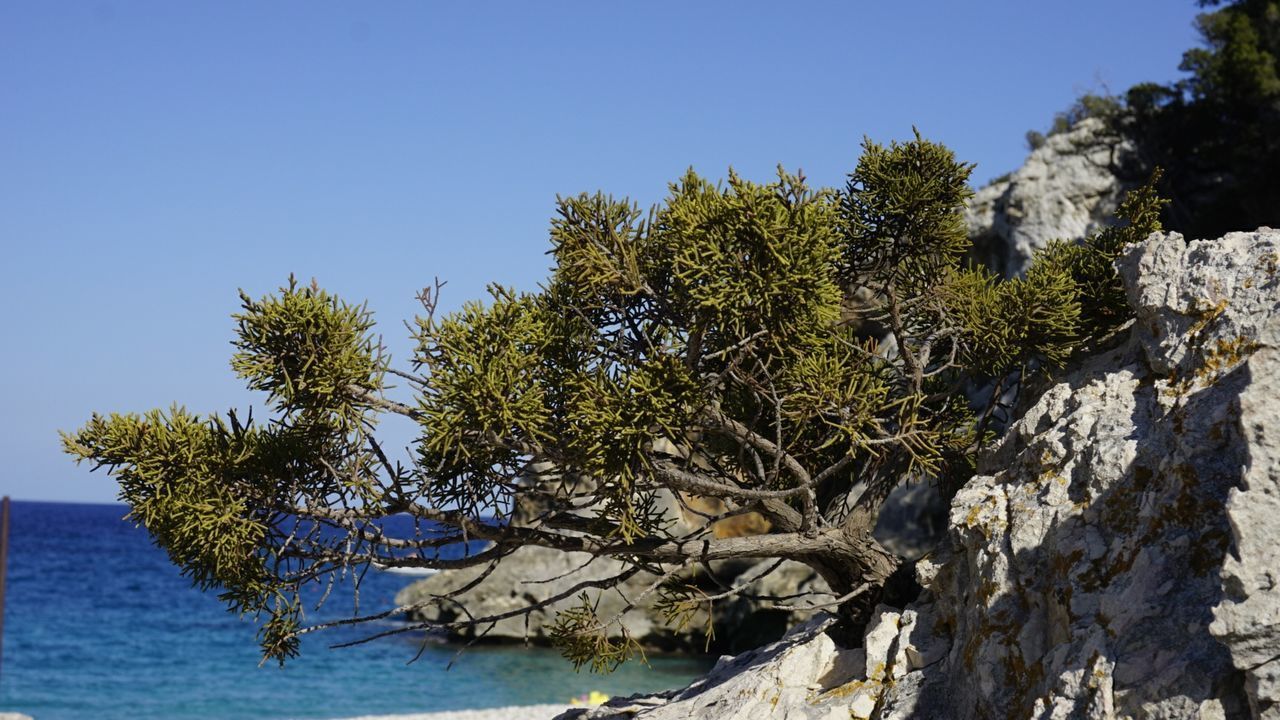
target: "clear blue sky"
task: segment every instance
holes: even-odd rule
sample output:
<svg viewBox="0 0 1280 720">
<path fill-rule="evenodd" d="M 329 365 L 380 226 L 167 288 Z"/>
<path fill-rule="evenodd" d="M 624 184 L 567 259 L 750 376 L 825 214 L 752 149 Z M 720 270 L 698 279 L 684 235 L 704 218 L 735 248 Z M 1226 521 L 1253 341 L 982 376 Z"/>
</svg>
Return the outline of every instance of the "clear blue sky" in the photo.
<svg viewBox="0 0 1280 720">
<path fill-rule="evenodd" d="M 1026 130 L 1043 127 L 1081 91 L 1174 79 L 1181 51 L 1195 44 L 1192 0 L 1078 0 L 1074 2 L 507 2 L 59 2 L 11 0 L 0 5 L 0 297 L 6 311 L 0 367 L 0 492 L 24 499 L 110 501 L 116 490 L 104 474 L 73 466 L 59 451 L 56 430 L 77 428 L 93 411 L 139 411 L 176 402 L 206 412 L 261 402 L 242 389 L 227 367 L 237 287 L 263 295 L 295 273 L 376 309 L 390 348 L 403 358 L 408 346 L 401 321 L 415 313 L 414 293 L 436 275 L 447 280 L 444 308 L 481 295 L 488 280 L 531 290 L 547 274 L 546 231 L 555 195 L 602 189 L 649 205 L 690 164 L 707 176 L 722 177 L 730 165 L 749 178 L 769 180 L 777 163 L 804 170 L 816 184 L 837 185 L 854 165 L 863 134 L 882 142 L 909 137 L 913 125 L 979 166 L 974 178 L 982 182 L 1021 164 Z"/>
</svg>

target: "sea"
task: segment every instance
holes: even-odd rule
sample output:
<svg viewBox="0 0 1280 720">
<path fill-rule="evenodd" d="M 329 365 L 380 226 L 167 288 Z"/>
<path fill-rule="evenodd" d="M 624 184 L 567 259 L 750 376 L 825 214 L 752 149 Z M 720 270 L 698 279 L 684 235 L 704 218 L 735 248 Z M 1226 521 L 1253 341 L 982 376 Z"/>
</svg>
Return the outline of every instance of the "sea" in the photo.
<svg viewBox="0 0 1280 720">
<path fill-rule="evenodd" d="M 708 658 L 648 656 L 648 665 L 634 660 L 608 676 L 577 671 L 554 650 L 520 645 L 478 645 L 462 651 L 419 632 L 406 632 L 350 648 L 332 649 L 333 645 L 404 625 L 398 618 L 373 627 L 328 630 L 304 637 L 300 655 L 281 668 L 274 662 L 262 665 L 253 622 L 230 614 L 214 595 L 193 588 L 143 530 L 126 519 L 125 505 L 16 502 L 12 503 L 0 684 L 0 712 L 22 712 L 38 720 L 155 720 L 267 718 L 309 720 L 565 702 L 594 690 L 615 696 L 681 687 L 710 667 Z M 363 614 L 394 607 L 394 595 L 416 578 L 373 569 L 361 581 L 359 600 Z M 349 616 L 355 603 L 349 588 L 340 588 L 309 621 Z"/>
</svg>

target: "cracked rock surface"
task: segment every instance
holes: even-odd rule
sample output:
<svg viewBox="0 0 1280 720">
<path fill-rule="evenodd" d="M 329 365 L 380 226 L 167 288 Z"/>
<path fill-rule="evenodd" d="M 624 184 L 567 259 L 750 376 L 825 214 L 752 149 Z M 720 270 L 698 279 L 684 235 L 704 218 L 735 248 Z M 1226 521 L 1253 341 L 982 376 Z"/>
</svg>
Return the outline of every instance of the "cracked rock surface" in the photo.
<svg viewBox="0 0 1280 720">
<path fill-rule="evenodd" d="M 1280 354 L 1280 232 L 1267 229 L 1188 243 L 1179 234 L 1158 234 L 1127 250 L 1118 263 L 1137 317 L 1117 346 L 1086 360 L 1050 387 L 982 460 L 979 473 L 952 502 L 947 540 L 916 568 L 925 593 L 905 609 L 880 607 L 861 648 L 840 649 L 822 631 L 822 619 L 813 620 L 777 643 L 721 662 L 709 676 L 678 692 L 614 701 L 594 711 L 574 711 L 560 718 L 874 718 L 1280 718 Z"/>
</svg>

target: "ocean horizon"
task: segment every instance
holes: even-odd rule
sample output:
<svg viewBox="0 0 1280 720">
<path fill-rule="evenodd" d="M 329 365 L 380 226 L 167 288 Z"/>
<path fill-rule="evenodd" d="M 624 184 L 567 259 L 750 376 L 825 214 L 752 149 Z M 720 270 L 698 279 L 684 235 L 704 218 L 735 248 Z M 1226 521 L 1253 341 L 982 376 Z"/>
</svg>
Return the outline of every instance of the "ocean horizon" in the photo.
<svg viewBox="0 0 1280 720">
<path fill-rule="evenodd" d="M 593 689 L 614 696 L 680 687 L 709 668 L 708 658 L 651 656 L 648 665 L 632 661 L 610 676 L 578 672 L 553 649 L 513 645 L 478 645 L 463 651 L 414 631 L 347 648 L 328 647 L 405 624 L 391 619 L 360 628 L 340 628 L 303 637 L 301 655 L 280 668 L 273 662 L 262 665 L 253 622 L 231 615 L 215 595 L 194 588 L 142 529 L 125 520 L 126 505 L 12 501 L 2 664 L 0 668 L 0 712 L 23 712 L 38 720 L 69 720 L 89 717 L 110 720 L 274 718 L 280 720 L 326 720 L 364 715 L 431 712 L 566 702 Z M 417 578 L 370 569 L 360 585 L 360 609 L 367 613 L 394 607 L 394 594 Z M 349 616 L 354 605 L 348 587 L 336 589 L 324 607 L 308 616 L 309 621 Z"/>
</svg>

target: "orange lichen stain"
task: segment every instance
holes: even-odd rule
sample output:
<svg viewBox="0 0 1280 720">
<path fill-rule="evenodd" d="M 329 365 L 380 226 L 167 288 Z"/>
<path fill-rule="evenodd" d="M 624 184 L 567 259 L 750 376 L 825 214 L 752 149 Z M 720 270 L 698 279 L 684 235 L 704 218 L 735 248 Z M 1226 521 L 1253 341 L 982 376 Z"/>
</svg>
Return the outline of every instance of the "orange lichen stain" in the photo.
<svg viewBox="0 0 1280 720">
<path fill-rule="evenodd" d="M 831 689 L 823 693 L 811 697 L 808 701 L 812 704 L 832 699 L 841 699 L 849 697 L 864 689 L 867 689 L 873 692 L 878 692 L 881 687 L 881 683 L 873 680 L 854 680 Z"/>
<path fill-rule="evenodd" d="M 1213 321 L 1222 315 L 1228 307 L 1229 303 L 1227 299 L 1223 299 L 1211 305 L 1209 301 L 1203 301 L 1204 309 L 1197 310 L 1195 306 L 1200 306 L 1202 302 L 1196 302 L 1192 311 L 1197 313 L 1198 317 L 1197 321 L 1188 329 L 1188 336 L 1196 336 L 1202 331 Z"/>
<path fill-rule="evenodd" d="M 980 503 L 973 506 L 967 515 L 965 523 L 968 527 L 973 527 L 982 511 L 983 503 Z"/>
<path fill-rule="evenodd" d="M 1231 340 L 1219 339 L 1214 346 L 1205 355 L 1202 365 L 1196 372 L 1196 378 L 1200 380 L 1210 375 L 1221 375 L 1233 368 L 1262 346 L 1259 343 L 1242 335 Z"/>
<path fill-rule="evenodd" d="M 1176 373 L 1170 376 L 1168 386 L 1164 392 L 1166 396 L 1181 397 L 1188 395 L 1197 384 L 1208 386 L 1244 361 L 1262 346 L 1259 342 L 1245 336 L 1238 336 L 1232 339 L 1220 339 L 1204 352 L 1200 365 L 1191 372 L 1190 376 L 1178 378 Z"/>
</svg>

